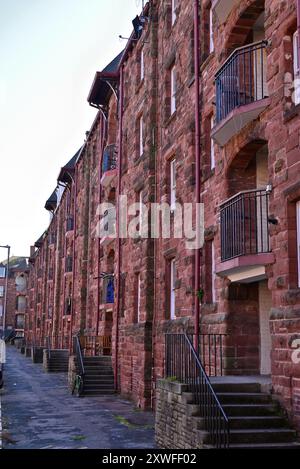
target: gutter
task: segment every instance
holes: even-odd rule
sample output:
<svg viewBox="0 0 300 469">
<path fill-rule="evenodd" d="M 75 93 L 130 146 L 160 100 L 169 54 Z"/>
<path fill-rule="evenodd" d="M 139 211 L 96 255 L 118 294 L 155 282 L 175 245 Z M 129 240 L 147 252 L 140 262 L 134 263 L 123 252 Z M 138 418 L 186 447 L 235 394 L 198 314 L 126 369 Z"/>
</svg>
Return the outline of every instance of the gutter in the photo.
<svg viewBox="0 0 300 469">
<path fill-rule="evenodd" d="M 196 171 L 196 204 L 200 203 L 201 199 L 201 178 L 200 174 L 201 168 L 200 139 L 201 128 L 200 117 L 200 63 L 199 59 L 200 55 L 199 44 L 200 37 L 199 30 L 199 16 L 200 12 L 199 5 L 199 0 L 194 0 L 194 43 L 195 89 L 195 149 Z M 198 295 L 201 284 L 200 248 L 197 248 L 195 254 L 195 313 L 194 322 L 195 344 L 196 351 L 198 348 L 199 336 L 200 326 L 199 328 L 200 320 L 200 303 Z M 300 0 L 298 0 L 299 4 Z"/>
<path fill-rule="evenodd" d="M 114 374 L 115 390 L 118 390 L 118 364 L 119 330 L 120 304 L 121 282 L 121 242 L 119 230 L 119 203 L 121 191 L 122 163 L 121 159 L 122 155 L 122 145 L 123 123 L 123 100 L 124 86 L 123 65 L 120 69 L 120 83 L 119 106 L 119 134 L 118 157 L 118 174 L 117 197 L 117 221 L 116 219 L 117 227 L 117 250 L 118 254 L 117 259 L 117 285 L 116 306 L 115 329 L 115 347 Z"/>
</svg>

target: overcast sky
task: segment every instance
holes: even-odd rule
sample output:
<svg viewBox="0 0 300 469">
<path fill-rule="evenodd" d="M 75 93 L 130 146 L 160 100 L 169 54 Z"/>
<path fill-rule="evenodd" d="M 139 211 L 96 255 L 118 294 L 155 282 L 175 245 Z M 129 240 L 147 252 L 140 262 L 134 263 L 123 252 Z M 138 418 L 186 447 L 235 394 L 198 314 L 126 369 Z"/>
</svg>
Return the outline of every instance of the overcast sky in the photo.
<svg viewBox="0 0 300 469">
<path fill-rule="evenodd" d="M 0 244 L 11 244 L 13 255 L 29 255 L 29 246 L 35 242 L 47 227 L 50 216 L 43 207 L 55 187 L 60 167 L 66 163 L 83 143 L 85 132 L 92 124 L 96 111 L 88 105 L 86 99 L 96 71 L 104 68 L 123 48 L 126 42 L 119 39 L 119 34 L 129 37 L 132 27 L 131 21 L 140 10 L 143 1 L 135 0 L 0 0 L 0 209 Z M 5 251 L 0 252 L 0 259 L 5 258 Z"/>
</svg>

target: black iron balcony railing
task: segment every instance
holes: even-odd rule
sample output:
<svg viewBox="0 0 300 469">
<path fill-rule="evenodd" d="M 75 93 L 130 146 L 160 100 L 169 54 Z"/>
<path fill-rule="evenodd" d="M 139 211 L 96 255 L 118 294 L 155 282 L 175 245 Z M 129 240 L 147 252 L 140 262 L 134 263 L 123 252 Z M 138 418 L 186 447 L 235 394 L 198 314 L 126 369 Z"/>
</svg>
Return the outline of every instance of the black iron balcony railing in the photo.
<svg viewBox="0 0 300 469">
<path fill-rule="evenodd" d="M 102 166 L 102 173 L 104 173 L 111 170 L 116 169 L 117 165 L 117 155 L 116 146 L 115 144 L 111 144 L 105 148 L 103 155 Z"/>
<path fill-rule="evenodd" d="M 209 435 L 210 443 L 217 448 L 228 448 L 229 444 L 229 423 L 228 418 L 213 388 L 200 359 L 194 348 L 190 338 L 185 334 L 166 334 L 165 351 L 165 378 L 173 378 L 182 383 L 188 385 L 189 391 L 193 393 L 194 397 L 194 402 L 199 406 L 200 414 L 203 419 L 205 428 Z"/>
<path fill-rule="evenodd" d="M 261 41 L 237 49 L 232 53 L 217 73 L 215 77 L 216 89 L 216 120 L 217 124 L 228 116 L 228 114 L 236 108 L 258 101 L 267 97 L 268 93 L 266 79 L 266 51 L 267 41 Z"/>
<path fill-rule="evenodd" d="M 245 191 L 239 193 L 222 204 L 220 208 L 221 238 L 221 258 L 222 262 L 241 256 L 264 253 L 270 252 L 269 229 L 269 194 L 264 190 L 255 190 Z"/>
</svg>

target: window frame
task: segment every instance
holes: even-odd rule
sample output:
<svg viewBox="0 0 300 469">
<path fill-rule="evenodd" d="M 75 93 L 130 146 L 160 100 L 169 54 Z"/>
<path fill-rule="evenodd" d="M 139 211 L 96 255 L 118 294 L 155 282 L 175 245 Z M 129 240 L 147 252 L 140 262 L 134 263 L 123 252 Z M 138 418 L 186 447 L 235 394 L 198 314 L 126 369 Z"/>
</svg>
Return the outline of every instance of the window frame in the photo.
<svg viewBox="0 0 300 469">
<path fill-rule="evenodd" d="M 209 9 L 209 52 L 210 54 L 214 52 L 215 48 L 214 44 L 214 40 L 213 21 L 213 11 L 212 4 Z"/>
<path fill-rule="evenodd" d="M 176 73 L 176 67 L 175 62 L 170 68 L 170 114 L 171 116 L 175 113 L 177 108 L 176 97 L 177 86 Z"/>
<path fill-rule="evenodd" d="M 169 264 L 170 273 L 169 277 L 170 283 L 170 300 L 169 298 L 170 304 L 170 317 L 171 321 L 176 319 L 176 262 L 175 258 L 172 259 L 170 259 Z"/>
<path fill-rule="evenodd" d="M 4 298 L 5 290 L 5 289 L 4 285 L 0 285 L 0 298 Z"/>
<path fill-rule="evenodd" d="M 292 40 L 293 46 L 293 63 L 294 85 L 294 104 L 296 105 L 300 104 L 300 71 L 299 50 L 299 33 L 297 29 L 293 34 Z"/>
<path fill-rule="evenodd" d="M 6 276 L 6 267 L 2 266 L 0 268 L 0 278 L 5 278 Z M 4 274 L 1 273 L 4 272 Z"/>
<path fill-rule="evenodd" d="M 212 114 L 210 121 L 210 164 L 211 170 L 215 169 L 215 143 L 212 137 L 211 138 L 211 133 L 214 127 L 214 117 Z"/>
<path fill-rule="evenodd" d="M 297 203 L 296 201 L 296 233 L 297 253 L 297 264 L 298 282 L 298 288 L 300 288 L 300 199 Z"/>
<path fill-rule="evenodd" d="M 177 17 L 177 1 L 179 0 L 171 0 L 171 25 L 173 26 L 175 24 Z"/>
<path fill-rule="evenodd" d="M 142 157 L 144 153 L 144 127 L 143 116 L 141 115 L 138 119 L 139 138 L 139 157 Z"/>
<path fill-rule="evenodd" d="M 141 83 L 144 79 L 145 75 L 145 70 L 144 53 L 144 48 L 142 48 L 140 54 L 140 81 Z"/>
<path fill-rule="evenodd" d="M 170 209 L 171 211 L 175 211 L 176 207 L 176 160 L 177 159 L 173 158 L 170 161 L 169 165 L 170 175 Z"/>
</svg>

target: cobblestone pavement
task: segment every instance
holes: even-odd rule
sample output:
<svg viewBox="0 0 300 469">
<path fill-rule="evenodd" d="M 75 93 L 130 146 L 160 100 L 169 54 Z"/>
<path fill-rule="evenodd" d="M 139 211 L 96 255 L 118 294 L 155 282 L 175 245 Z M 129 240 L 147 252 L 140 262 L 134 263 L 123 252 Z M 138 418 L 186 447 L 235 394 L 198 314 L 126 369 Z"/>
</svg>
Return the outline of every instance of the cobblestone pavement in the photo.
<svg viewBox="0 0 300 469">
<path fill-rule="evenodd" d="M 94 397 L 73 397 L 68 390 L 66 374 L 44 372 L 42 365 L 32 363 L 31 359 L 26 357 L 13 347 L 8 347 L 7 360 L 4 373 L 4 388 L 0 393 L 0 398 L 2 402 L 2 436 L 4 449 L 61 449 L 96 448 L 100 449 L 133 448 L 155 448 L 154 437 L 154 415 L 150 412 L 144 412 L 134 408 L 132 403 L 122 399 L 118 395 Z"/>
</svg>

